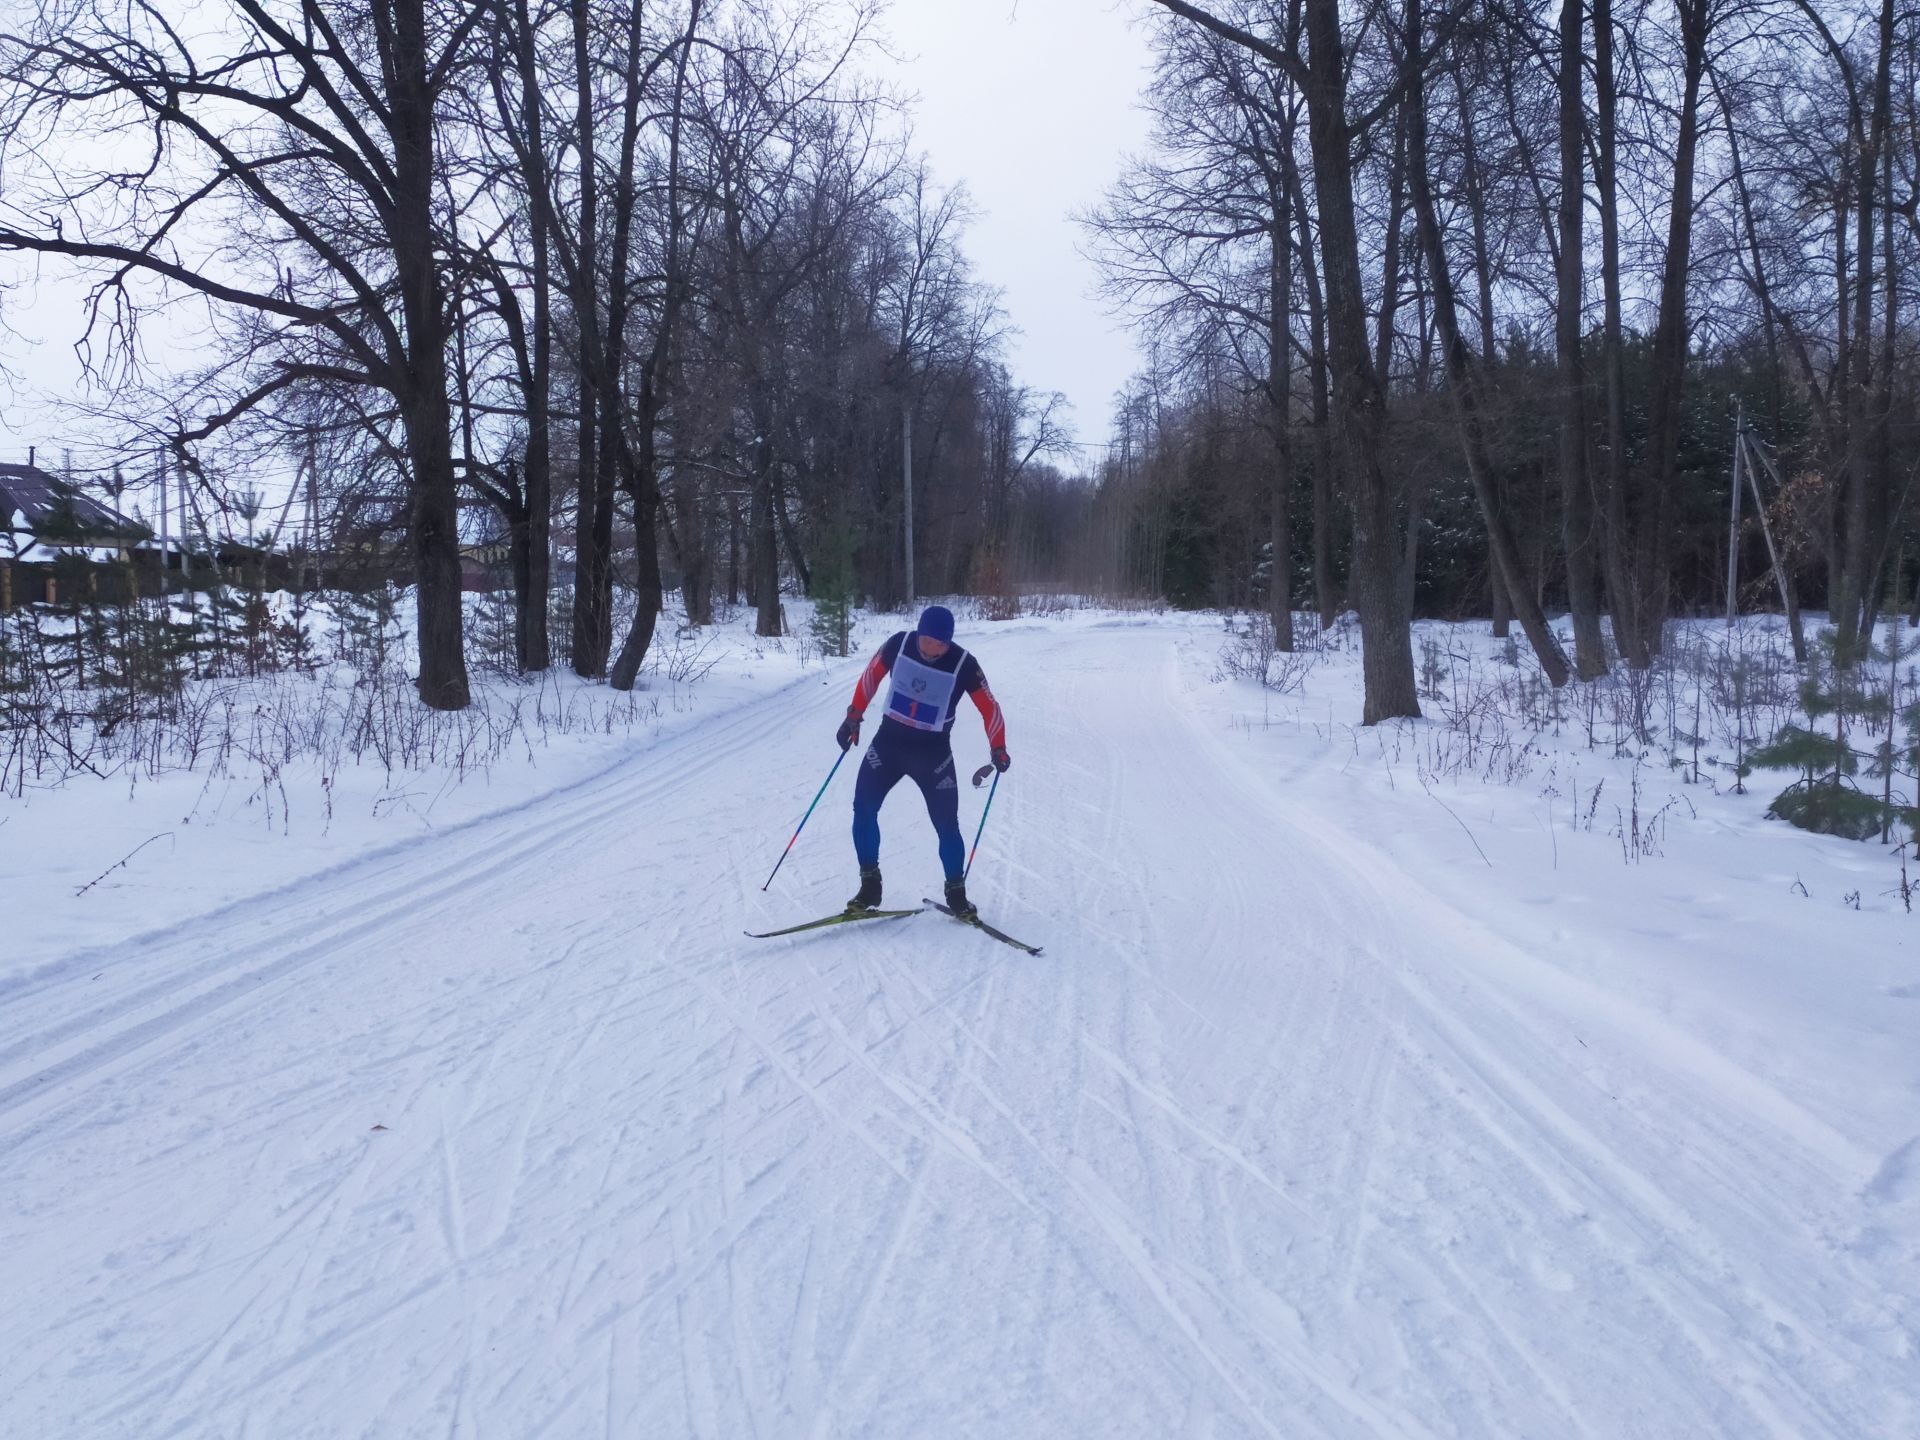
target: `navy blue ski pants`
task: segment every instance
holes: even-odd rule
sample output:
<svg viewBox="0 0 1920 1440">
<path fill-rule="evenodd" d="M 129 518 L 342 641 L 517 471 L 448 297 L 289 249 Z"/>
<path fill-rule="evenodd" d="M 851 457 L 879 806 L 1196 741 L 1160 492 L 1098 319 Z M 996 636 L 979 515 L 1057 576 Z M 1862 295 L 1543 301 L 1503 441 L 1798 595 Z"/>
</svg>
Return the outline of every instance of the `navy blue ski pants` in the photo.
<svg viewBox="0 0 1920 1440">
<path fill-rule="evenodd" d="M 958 793 L 954 758 L 948 734 L 917 730 L 883 719 L 859 767 L 854 797 L 853 835 L 858 861 L 863 867 L 877 865 L 880 848 L 879 812 L 884 798 L 902 778 L 911 778 L 921 791 L 938 837 L 940 857 L 947 879 L 960 879 L 965 869 L 965 847 L 958 820 Z"/>
</svg>

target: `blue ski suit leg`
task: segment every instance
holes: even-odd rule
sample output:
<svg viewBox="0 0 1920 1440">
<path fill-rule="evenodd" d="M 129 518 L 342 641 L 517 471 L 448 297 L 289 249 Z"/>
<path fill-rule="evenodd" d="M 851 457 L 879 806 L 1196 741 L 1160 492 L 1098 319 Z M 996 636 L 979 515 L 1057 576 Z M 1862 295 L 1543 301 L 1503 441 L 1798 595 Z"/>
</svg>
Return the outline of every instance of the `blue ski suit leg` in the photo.
<svg viewBox="0 0 1920 1440">
<path fill-rule="evenodd" d="M 861 764 L 855 784 L 853 834 L 858 862 L 864 867 L 878 864 L 880 845 L 879 812 L 885 797 L 902 778 L 911 778 L 921 790 L 938 838 L 940 857 L 947 879 L 959 879 L 965 870 L 965 847 L 958 820 L 958 792 L 954 759 L 949 738 L 943 733 L 915 731 L 883 721 Z"/>
</svg>

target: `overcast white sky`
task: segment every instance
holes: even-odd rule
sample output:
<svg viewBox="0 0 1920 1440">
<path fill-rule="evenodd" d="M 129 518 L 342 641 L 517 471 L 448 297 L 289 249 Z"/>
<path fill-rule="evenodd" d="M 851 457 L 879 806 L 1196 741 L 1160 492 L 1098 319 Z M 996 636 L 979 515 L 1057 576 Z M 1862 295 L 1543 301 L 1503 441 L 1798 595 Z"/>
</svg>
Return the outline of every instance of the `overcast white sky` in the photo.
<svg viewBox="0 0 1920 1440">
<path fill-rule="evenodd" d="M 1011 320 L 1022 332 L 1011 360 L 1018 379 L 1041 390 L 1063 390 L 1074 404 L 1073 420 L 1080 441 L 1103 445 L 1108 435 L 1112 397 L 1140 364 L 1130 333 L 1092 296 L 1096 273 L 1079 252 L 1081 236 L 1070 214 L 1097 201 L 1117 173 L 1122 154 L 1145 146 L 1148 123 L 1136 103 L 1147 79 L 1148 56 L 1138 0 L 894 0 L 886 22 L 902 59 L 900 82 L 918 93 L 916 136 L 944 182 L 963 181 L 981 213 L 965 244 L 981 279 L 1000 288 Z"/>
<path fill-rule="evenodd" d="M 1139 364 L 1131 336 L 1092 295 L 1096 274 L 1079 252 L 1080 234 L 1070 214 L 1096 201 L 1117 173 L 1122 154 L 1144 145 L 1147 125 L 1137 106 L 1148 60 L 1138 0 L 893 0 L 885 26 L 900 63 L 888 70 L 899 86 L 917 95 L 915 135 L 943 184 L 964 183 L 980 213 L 964 244 L 981 279 L 1003 291 L 1005 309 L 1019 332 L 1010 358 L 1017 379 L 1038 389 L 1064 391 L 1073 404 L 1072 424 L 1090 462 L 1107 439 L 1112 397 Z M 90 426 L 61 419 L 51 402 L 77 396 L 81 375 L 69 348 L 81 329 L 81 286 L 52 283 L 17 290 L 8 298 L 0 331 L 0 367 L 22 382 L 10 388 L 0 379 L 0 459 L 22 459 L 29 443 L 57 461 L 63 441 L 85 435 Z M 74 459 L 84 467 L 96 462 L 83 442 Z M 49 260 L 49 278 L 64 267 Z"/>
</svg>

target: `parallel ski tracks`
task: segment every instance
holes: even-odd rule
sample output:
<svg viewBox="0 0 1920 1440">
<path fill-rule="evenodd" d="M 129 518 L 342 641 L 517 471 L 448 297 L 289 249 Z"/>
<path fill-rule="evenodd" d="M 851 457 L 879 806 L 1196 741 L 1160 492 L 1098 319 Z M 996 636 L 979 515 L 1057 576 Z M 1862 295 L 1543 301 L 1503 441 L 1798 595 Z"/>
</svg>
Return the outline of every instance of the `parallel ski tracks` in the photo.
<svg viewBox="0 0 1920 1440">
<path fill-rule="evenodd" d="M 1539 1187 L 1549 1214 L 1560 1214 L 1606 1256 L 1618 1285 L 1641 1296 L 1699 1354 L 1731 1373 L 1718 1377 L 1732 1384 L 1751 1421 L 1767 1434 L 1854 1434 L 1856 1420 L 1809 1387 L 1800 1366 L 1784 1367 L 1766 1339 L 1770 1331 L 1819 1356 L 1820 1367 L 1839 1376 L 1858 1363 L 1830 1340 L 1823 1307 L 1791 1293 L 1768 1269 L 1737 1265 L 1724 1253 L 1724 1241 L 1626 1154 L 1595 1118 L 1618 1127 L 1618 1116 L 1588 1116 L 1574 1106 L 1564 1069 L 1510 1002 L 1471 971 L 1450 966 L 1456 932 L 1472 928 L 1435 896 L 1383 887 L 1385 864 L 1368 865 L 1359 845 L 1322 828 L 1300 829 L 1273 805 L 1275 827 L 1298 830 L 1290 854 L 1314 853 L 1384 912 L 1398 909 L 1408 924 L 1434 938 L 1436 964 L 1417 966 L 1410 955 L 1382 948 L 1367 958 L 1400 1019 L 1387 1037 L 1391 1068 L 1411 1101 L 1430 1107 L 1425 1130 L 1434 1135 L 1479 1135 L 1488 1154 Z M 1478 1277 L 1445 1262 L 1445 1249 L 1403 1251 L 1399 1262 L 1436 1277 L 1436 1284 L 1471 1306 L 1489 1331 L 1508 1345 L 1544 1395 L 1553 1398 L 1561 1434 L 1596 1434 L 1589 1415 L 1540 1354 L 1480 1301 Z M 1770 1147 L 1751 1132 L 1714 1135 L 1717 1149 L 1738 1145 L 1751 1151 L 1755 1163 L 1803 1167 L 1814 1155 L 1845 1168 L 1845 1146 L 1784 1097 L 1754 1093 L 1750 1117 L 1790 1143 Z M 1762 1191 L 1752 1194 L 1742 1224 L 1789 1230 L 1806 1217 L 1784 1215 Z M 1720 1130 L 1725 1119 L 1710 1108 L 1695 1115 L 1676 1099 L 1672 1120 L 1682 1129 Z M 1272 781 L 1249 770 L 1216 735 L 1203 742 L 1245 775 L 1251 792 L 1268 790 Z M 1730 1066 L 1683 1049 L 1679 1058 L 1717 1081 Z M 1752 1319 L 1737 1341 L 1724 1334 L 1730 1300 Z M 1530 1052 L 1517 1054 L 1496 1045 L 1487 1032 L 1503 1025 L 1506 1035 L 1524 1036 Z M 1372 1166 L 1380 1115 L 1354 1138 Z M 1510 951 L 1507 941 L 1487 933 L 1466 944 L 1495 953 Z M 1720 1094 L 1738 1102 L 1747 1092 L 1764 1092 L 1750 1077 Z M 1368 1210 L 1364 1185 L 1353 1198 L 1356 1218 Z M 1357 1261 L 1357 1234 L 1341 1245 Z M 1530 957 L 1511 954 L 1515 966 L 1532 966 Z M 1550 1091 L 1540 1077 L 1553 1077 L 1561 1092 Z"/>
<path fill-rule="evenodd" d="M 6 994 L 14 1013 L 45 1007 L 51 991 L 64 990 L 74 997 L 73 1009 L 50 1026 L 0 1033 L 0 1157 L 32 1140 L 35 1119 L 51 1113 L 75 1087 L 177 1033 L 187 1032 L 238 1003 L 266 999 L 280 983 L 319 962 L 395 934 L 524 869 L 535 857 L 557 864 L 567 853 L 596 846 L 619 821 L 645 822 L 645 806 L 694 785 L 703 774 L 736 758 L 737 748 L 787 731 L 793 722 L 779 700 L 801 701 L 814 686 L 802 681 L 750 711 L 653 746 L 592 781 L 582 781 L 511 813 L 484 818 L 406 846 L 398 857 L 378 855 L 114 951 L 84 951 L 42 971 Z M 410 872 L 365 894 L 364 878 L 397 861 Z M 122 994 L 88 995 L 92 982 L 132 970 Z M 248 958 L 288 934 L 300 937 L 290 950 L 262 963 Z M 349 899 L 330 899 L 331 889 L 346 891 Z M 368 963 L 389 963 L 375 951 Z"/>
</svg>

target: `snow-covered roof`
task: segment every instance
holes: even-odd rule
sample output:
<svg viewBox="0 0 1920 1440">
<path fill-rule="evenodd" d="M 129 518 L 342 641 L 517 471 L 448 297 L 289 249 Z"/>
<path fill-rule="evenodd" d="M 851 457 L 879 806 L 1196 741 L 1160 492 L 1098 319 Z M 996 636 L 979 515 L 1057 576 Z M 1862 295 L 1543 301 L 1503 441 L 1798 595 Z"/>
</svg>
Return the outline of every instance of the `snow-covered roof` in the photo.
<svg viewBox="0 0 1920 1440">
<path fill-rule="evenodd" d="M 52 548 L 39 543 L 29 534 L 22 531 L 0 532 L 0 559 L 26 564 L 50 564 L 56 557 L 58 552 Z"/>
<path fill-rule="evenodd" d="M 0 512 L 13 514 L 16 528 L 23 528 L 37 535 L 50 527 L 59 534 L 93 537 L 131 538 L 145 535 L 145 527 L 80 491 L 77 487 L 38 467 L 14 463 L 0 463 Z"/>
</svg>

